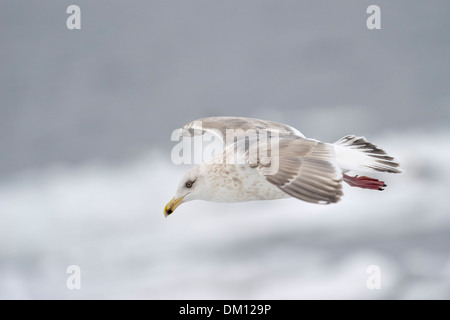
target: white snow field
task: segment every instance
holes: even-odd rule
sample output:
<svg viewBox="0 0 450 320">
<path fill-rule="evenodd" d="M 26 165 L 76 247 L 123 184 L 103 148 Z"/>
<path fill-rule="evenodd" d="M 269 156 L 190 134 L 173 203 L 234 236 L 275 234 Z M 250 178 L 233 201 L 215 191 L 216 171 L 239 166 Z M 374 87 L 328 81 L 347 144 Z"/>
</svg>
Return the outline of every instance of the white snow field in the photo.
<svg viewBox="0 0 450 320">
<path fill-rule="evenodd" d="M 188 168 L 172 165 L 169 154 L 153 151 L 138 159 L 114 166 L 101 163 L 87 163 L 77 166 L 54 165 L 43 169 L 23 172 L 0 182 L 0 299 L 7 299 L 313 299 L 317 298 L 338 299 L 450 299 L 450 147 L 450 131 L 442 132 L 392 132 L 383 136 L 367 137 L 397 158 L 406 172 L 401 175 L 376 175 L 389 185 L 384 192 L 344 187 L 344 199 L 338 204 L 325 206 L 309 204 L 295 199 L 226 204 L 197 201 L 183 204 L 167 220 L 163 214 L 163 207 L 173 195 L 179 179 Z M 66 286 L 68 265 L 78 265 L 81 269 L 81 289 L 69 290 Z M 367 268 L 373 265 L 380 267 L 380 289 L 369 289 Z"/>
</svg>

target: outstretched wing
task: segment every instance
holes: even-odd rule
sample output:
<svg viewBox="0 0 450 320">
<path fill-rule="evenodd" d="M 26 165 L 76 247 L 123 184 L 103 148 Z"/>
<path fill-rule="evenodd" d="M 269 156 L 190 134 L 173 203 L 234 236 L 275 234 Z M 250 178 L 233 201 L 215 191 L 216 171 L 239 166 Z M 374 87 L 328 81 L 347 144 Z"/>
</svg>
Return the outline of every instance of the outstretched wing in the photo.
<svg viewBox="0 0 450 320">
<path fill-rule="evenodd" d="M 181 129 L 184 135 L 192 136 L 195 135 L 201 135 L 207 132 L 219 137 L 224 143 L 224 148 L 238 140 L 253 135 L 276 133 L 277 136 L 288 136 L 305 137 L 302 133 L 296 129 L 288 125 L 272 121 L 242 117 L 209 117 L 199 119 L 186 124 Z M 233 135 L 230 140 L 226 138 L 231 134 Z"/>
<path fill-rule="evenodd" d="M 261 156 L 251 148 L 257 148 L 256 144 L 249 149 L 247 157 L 249 165 L 253 167 L 270 182 L 289 195 L 308 202 L 325 204 L 338 202 L 343 194 L 342 191 L 342 171 L 336 163 L 334 147 L 332 145 L 314 140 L 297 137 L 282 137 L 269 148 L 271 151 L 271 160 L 270 165 L 261 163 Z M 258 155 L 256 160 L 252 159 L 252 155 Z M 270 167 L 275 164 L 277 171 Z M 278 164 L 273 162 L 278 160 Z"/>
</svg>

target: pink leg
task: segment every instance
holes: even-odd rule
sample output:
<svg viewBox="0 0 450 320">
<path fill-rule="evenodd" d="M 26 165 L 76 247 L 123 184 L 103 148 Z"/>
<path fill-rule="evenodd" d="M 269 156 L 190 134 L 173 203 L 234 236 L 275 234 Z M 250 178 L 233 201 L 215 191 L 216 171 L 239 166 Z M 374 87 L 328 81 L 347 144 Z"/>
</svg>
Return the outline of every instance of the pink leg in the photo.
<svg viewBox="0 0 450 320">
<path fill-rule="evenodd" d="M 387 185 L 382 181 L 372 178 L 364 176 L 358 176 L 352 177 L 345 174 L 343 176 L 344 181 L 350 185 L 350 186 L 355 187 L 370 189 L 378 190 L 382 191 Z"/>
</svg>

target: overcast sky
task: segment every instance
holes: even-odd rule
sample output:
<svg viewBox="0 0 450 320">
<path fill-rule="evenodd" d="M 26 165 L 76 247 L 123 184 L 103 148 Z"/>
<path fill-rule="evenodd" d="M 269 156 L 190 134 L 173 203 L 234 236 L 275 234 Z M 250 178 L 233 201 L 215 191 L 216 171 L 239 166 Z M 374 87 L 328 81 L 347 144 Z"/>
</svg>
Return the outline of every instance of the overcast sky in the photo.
<svg viewBox="0 0 450 320">
<path fill-rule="evenodd" d="M 450 114 L 450 61 L 449 21 L 450 4 L 447 0 L 419 1 L 342 1 L 328 0 L 306 1 L 91 1 L 75 1 L 81 7 L 81 30 L 68 30 L 66 9 L 73 1 L 4 1 L 0 4 L 0 148 L 1 152 L 0 177 L 25 169 L 59 163 L 77 163 L 91 160 L 116 161 L 132 157 L 156 147 L 166 151 L 171 147 L 170 133 L 183 124 L 200 117 L 223 115 L 251 116 L 286 122 L 311 137 L 333 141 L 348 133 L 367 135 L 404 129 L 429 130 L 433 127 L 447 127 Z M 367 30 L 367 7 L 375 2 L 381 7 L 381 30 Z"/>
</svg>

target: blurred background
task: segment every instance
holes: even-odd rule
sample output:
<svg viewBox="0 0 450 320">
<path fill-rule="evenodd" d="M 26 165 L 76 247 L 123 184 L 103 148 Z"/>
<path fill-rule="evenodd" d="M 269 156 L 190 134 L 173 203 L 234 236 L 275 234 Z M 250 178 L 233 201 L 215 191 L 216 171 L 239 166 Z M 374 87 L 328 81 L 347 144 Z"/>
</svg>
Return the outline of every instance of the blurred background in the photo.
<svg viewBox="0 0 450 320">
<path fill-rule="evenodd" d="M 53 0 L 29 1 L 2 0 L 0 10 L 0 299 L 308 299 L 323 298 L 354 299 L 450 299 L 450 201 L 448 194 L 450 151 L 450 40 L 450 2 L 442 0 L 416 2 L 396 0 L 358 1 L 211 1 L 203 0 L 183 1 Z M 188 167 L 171 164 L 171 131 L 196 118 L 221 115 L 263 118 L 290 124 L 309 137 L 332 142 L 347 134 L 363 135 L 398 159 L 406 173 L 399 175 L 376 175 L 390 185 L 383 193 L 344 187 L 345 198 L 336 205 L 318 206 L 292 199 L 231 204 L 221 204 L 198 201 L 184 204 L 166 220 L 161 210 L 174 193 L 179 180 Z M 66 29 L 66 8 L 73 3 L 81 7 L 81 30 Z M 367 30 L 367 7 L 373 3 L 381 7 L 381 30 Z M 68 265 L 78 265 L 81 270 L 81 290 L 68 290 L 66 284 Z M 381 289 L 369 291 L 367 268 L 373 264 L 380 268 Z"/>
</svg>

